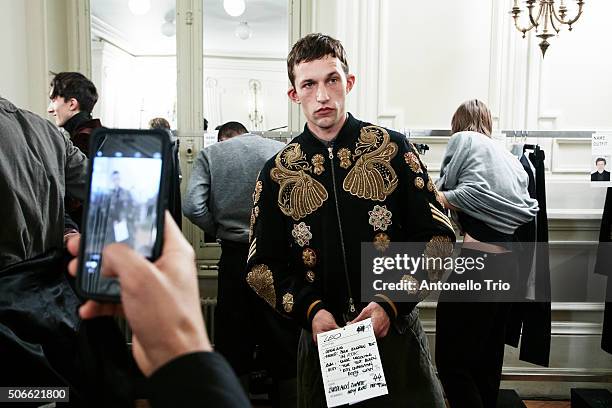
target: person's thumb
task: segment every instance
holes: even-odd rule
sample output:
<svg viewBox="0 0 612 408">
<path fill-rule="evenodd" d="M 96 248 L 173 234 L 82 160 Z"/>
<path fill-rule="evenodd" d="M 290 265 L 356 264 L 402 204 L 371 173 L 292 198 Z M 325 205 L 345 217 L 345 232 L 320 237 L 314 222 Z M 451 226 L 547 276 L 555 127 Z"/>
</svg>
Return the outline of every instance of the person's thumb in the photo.
<svg viewBox="0 0 612 408">
<path fill-rule="evenodd" d="M 106 246 L 103 251 L 101 268 L 102 274 L 107 277 L 118 277 L 122 285 L 128 280 L 139 279 L 143 272 L 138 271 L 151 271 L 150 264 L 148 260 L 144 257 L 126 245 L 114 243 Z"/>
</svg>

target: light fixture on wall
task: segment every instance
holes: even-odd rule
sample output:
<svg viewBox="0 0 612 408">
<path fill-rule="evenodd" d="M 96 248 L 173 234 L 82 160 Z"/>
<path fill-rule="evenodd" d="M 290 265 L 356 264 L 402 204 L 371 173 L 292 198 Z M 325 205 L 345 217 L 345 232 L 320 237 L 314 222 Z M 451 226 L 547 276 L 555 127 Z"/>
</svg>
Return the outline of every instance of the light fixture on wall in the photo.
<svg viewBox="0 0 612 408">
<path fill-rule="evenodd" d="M 223 7 L 227 14 L 233 17 L 237 17 L 243 14 L 246 8 L 246 0 L 223 0 Z"/>
<path fill-rule="evenodd" d="M 567 16 L 568 10 L 563 0 L 561 0 L 557 8 L 554 0 L 526 0 L 529 18 L 529 23 L 527 27 L 521 27 L 518 20 L 522 11 L 518 4 L 518 0 L 514 0 L 514 5 L 511 11 L 515 26 L 518 31 L 522 32 L 524 39 L 527 32 L 534 28 L 536 29 L 536 36 L 542 40 L 539 45 L 542 52 L 543 58 L 550 44 L 547 40 L 559 33 L 561 25 L 567 24 L 570 32 L 572 29 L 572 25 L 582 16 L 584 0 L 576 0 L 578 8 L 576 16 L 570 19 Z M 536 2 L 540 3 L 539 4 L 537 15 L 534 11 Z"/>
<path fill-rule="evenodd" d="M 252 35 L 252 30 L 248 24 L 247 22 L 242 22 L 236 27 L 235 32 L 236 37 L 241 38 L 239 39 L 245 40 L 249 39 Z"/>
<path fill-rule="evenodd" d="M 168 37 L 173 37 L 176 33 L 176 27 L 175 23 L 176 13 L 174 9 L 170 9 L 164 17 L 165 22 L 162 24 L 161 29 L 162 34 Z"/>
<path fill-rule="evenodd" d="M 150 9 L 151 8 L 151 4 L 150 0 L 129 0 L 128 3 L 128 7 L 131 12 L 135 15 L 143 15 L 147 13 Z"/>
<path fill-rule="evenodd" d="M 258 99 L 258 95 L 261 89 L 261 81 L 254 79 L 249 79 L 249 89 L 252 95 L 252 102 L 248 116 L 252 126 L 250 127 L 254 130 L 260 130 L 263 122 L 263 115 L 261 112 L 261 108 L 260 103 Z"/>
</svg>

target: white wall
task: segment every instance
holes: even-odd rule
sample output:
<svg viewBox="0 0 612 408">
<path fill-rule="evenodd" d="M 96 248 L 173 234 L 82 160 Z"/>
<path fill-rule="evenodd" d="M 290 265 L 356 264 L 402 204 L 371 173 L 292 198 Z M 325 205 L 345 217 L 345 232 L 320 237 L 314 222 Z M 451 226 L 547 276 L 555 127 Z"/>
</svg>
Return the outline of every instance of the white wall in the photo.
<svg viewBox="0 0 612 408">
<path fill-rule="evenodd" d="M 26 14 L 25 6 L 26 2 L 10 0 L 0 0 L 0 38 L 4 39 L 0 44 L 0 55 L 4 56 L 4 61 L 0 66 L 0 95 L 10 100 L 18 106 L 29 108 L 28 81 L 28 70 L 27 47 Z"/>
<path fill-rule="evenodd" d="M 546 58 L 542 59 L 533 31 L 525 40 L 514 27 L 509 13 L 513 0 L 464 0 L 460 2 L 403 0 L 313 0 L 313 30 L 327 33 L 342 40 L 347 50 L 352 71 L 357 74 L 357 85 L 349 102 L 350 109 L 361 117 L 399 129 L 446 129 L 457 106 L 466 99 L 479 98 L 490 104 L 497 127 L 535 130 L 612 129 L 612 106 L 607 95 L 612 87 L 612 53 L 608 52 L 612 36 L 606 25 L 612 10 L 612 1 L 595 1 L 586 3 L 584 14 L 570 33 L 564 27 L 559 36 L 551 39 Z"/>
</svg>

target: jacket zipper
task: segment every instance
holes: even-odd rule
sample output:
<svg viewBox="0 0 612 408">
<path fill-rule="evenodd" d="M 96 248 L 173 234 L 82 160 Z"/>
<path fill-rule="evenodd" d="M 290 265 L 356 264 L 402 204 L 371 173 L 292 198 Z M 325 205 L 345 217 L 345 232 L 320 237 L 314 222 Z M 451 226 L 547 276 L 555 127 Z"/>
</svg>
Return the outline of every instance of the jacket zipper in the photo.
<svg viewBox="0 0 612 408">
<path fill-rule="evenodd" d="M 338 224 L 344 269 L 346 282 L 348 290 L 349 300 L 349 313 L 355 313 L 355 309 L 351 286 L 348 271 L 346 259 L 346 254 L 341 221 L 336 187 L 336 181 L 334 168 L 334 164 L 333 143 L 328 146 L 329 158 L 331 162 L 331 166 L 333 189 L 336 212 Z"/>
</svg>

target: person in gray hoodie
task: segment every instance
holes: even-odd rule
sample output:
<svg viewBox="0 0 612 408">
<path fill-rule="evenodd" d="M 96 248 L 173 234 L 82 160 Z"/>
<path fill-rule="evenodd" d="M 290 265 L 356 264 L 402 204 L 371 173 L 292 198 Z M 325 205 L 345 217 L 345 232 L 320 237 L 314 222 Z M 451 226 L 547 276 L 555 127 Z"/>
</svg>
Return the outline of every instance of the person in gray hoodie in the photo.
<svg viewBox="0 0 612 408">
<path fill-rule="evenodd" d="M 445 208 L 450 209 L 464 237 L 460 257 L 484 260 L 484 268 L 459 274 L 452 272 L 447 282 L 463 282 L 469 279 L 485 285 L 484 280 L 502 280 L 516 287 L 517 263 L 512 251 L 513 234 L 518 227 L 532 220 L 538 212 L 537 200 L 530 198 L 528 191 L 528 177 L 518 159 L 491 138 L 492 126 L 491 114 L 486 105 L 477 99 L 462 103 L 452 118 L 452 134 L 442 161 L 440 178 L 436 184 L 439 189 L 438 198 Z M 440 378 L 451 407 L 495 407 L 500 383 L 504 352 L 506 322 L 510 303 L 508 298 L 502 299 L 491 293 L 474 291 L 461 293 L 459 297 L 444 293 L 439 298 L 436 321 L 436 362 Z"/>
<path fill-rule="evenodd" d="M 228 361 L 246 387 L 249 373 L 253 368 L 253 353 L 257 343 L 264 348 L 266 364 L 275 384 L 272 397 L 275 406 L 294 406 L 296 396 L 296 353 L 299 330 L 294 324 L 276 314 L 252 293 L 246 282 L 246 265 L 249 248 L 250 225 L 253 214 L 251 197 L 254 193 L 258 175 L 266 161 L 284 147 L 283 143 L 252 134 L 240 122 L 228 122 L 221 126 L 218 133 L 218 142 L 200 151 L 193 168 L 182 205 L 185 216 L 207 233 L 220 241 L 222 251 L 218 266 L 218 289 L 214 336 L 215 347 Z"/>
</svg>

